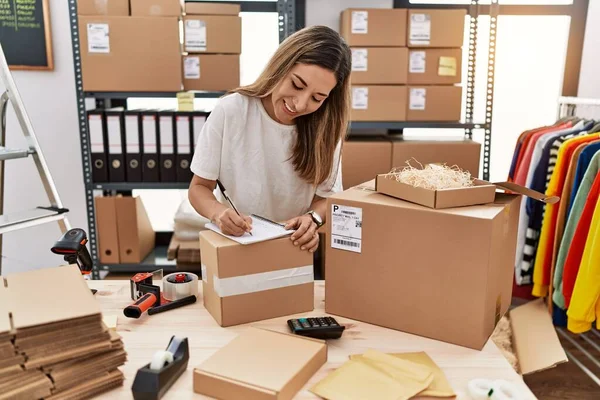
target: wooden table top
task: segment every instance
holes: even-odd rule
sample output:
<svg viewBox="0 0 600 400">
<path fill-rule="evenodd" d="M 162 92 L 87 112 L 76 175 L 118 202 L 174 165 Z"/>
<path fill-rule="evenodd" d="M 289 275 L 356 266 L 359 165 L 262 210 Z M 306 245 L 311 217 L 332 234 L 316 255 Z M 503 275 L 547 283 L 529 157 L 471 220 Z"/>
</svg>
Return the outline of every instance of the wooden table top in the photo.
<svg viewBox="0 0 600 400">
<path fill-rule="evenodd" d="M 88 281 L 91 288 L 98 289 L 96 297 L 100 303 L 104 316 L 118 316 L 117 332 L 121 335 L 128 355 L 128 361 L 121 369 L 126 378 L 123 386 L 99 397 L 107 399 L 132 399 L 131 388 L 137 369 L 150 362 L 154 352 L 165 349 L 172 335 L 189 338 L 190 358 L 187 370 L 162 399 L 201 399 L 208 398 L 193 392 L 193 369 L 249 326 L 255 326 L 282 332 L 289 332 L 286 321 L 291 318 L 326 315 L 324 309 L 324 282 L 315 282 L 315 310 L 309 313 L 272 319 L 228 328 L 220 327 L 204 307 L 200 290 L 198 303 L 152 316 L 144 315 L 138 320 L 124 317 L 122 309 L 131 303 L 129 281 L 97 281 Z M 328 362 L 312 378 L 295 398 L 302 399 L 314 399 L 318 397 L 309 392 L 309 388 L 348 360 L 349 355 L 362 353 L 371 348 L 384 352 L 395 353 L 425 351 L 443 371 L 457 394 L 457 399 L 470 399 L 467 390 L 468 381 L 475 378 L 502 379 L 513 382 L 521 390 L 524 400 L 535 398 L 522 379 L 512 368 L 494 343 L 490 339 L 482 351 L 478 351 L 341 317 L 334 316 L 346 328 L 341 339 L 328 341 Z"/>
</svg>

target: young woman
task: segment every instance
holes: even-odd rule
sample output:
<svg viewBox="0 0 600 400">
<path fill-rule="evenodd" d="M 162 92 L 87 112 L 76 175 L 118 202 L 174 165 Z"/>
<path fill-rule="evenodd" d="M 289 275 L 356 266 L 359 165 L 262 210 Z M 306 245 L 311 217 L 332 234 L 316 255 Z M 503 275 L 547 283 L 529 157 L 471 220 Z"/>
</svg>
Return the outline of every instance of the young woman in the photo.
<svg viewBox="0 0 600 400">
<path fill-rule="evenodd" d="M 240 236 L 252 230 L 250 213 L 286 224 L 286 228 L 295 230 L 291 237 L 292 241 L 303 250 L 313 252 L 317 249 L 319 240 L 316 230 L 325 222 L 326 210 L 325 198 L 342 190 L 341 177 L 341 146 L 347 130 L 349 107 L 349 76 L 351 69 L 351 51 L 337 32 L 324 26 L 313 26 L 297 32 L 286 39 L 277 50 L 258 79 L 253 84 L 236 89 L 219 101 L 203 127 L 191 165 L 194 174 L 189 191 L 189 200 L 198 213 L 210 219 L 226 234 Z M 241 216 L 231 208 L 219 189 L 215 190 L 218 179 Z"/>
</svg>

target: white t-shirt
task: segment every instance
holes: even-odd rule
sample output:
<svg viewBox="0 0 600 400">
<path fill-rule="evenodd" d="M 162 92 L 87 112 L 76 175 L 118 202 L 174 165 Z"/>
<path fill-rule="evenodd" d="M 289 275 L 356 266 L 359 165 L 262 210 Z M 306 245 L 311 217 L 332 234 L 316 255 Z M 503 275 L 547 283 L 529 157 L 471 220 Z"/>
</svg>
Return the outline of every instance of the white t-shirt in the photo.
<svg viewBox="0 0 600 400">
<path fill-rule="evenodd" d="M 294 170 L 291 158 L 297 132 L 294 126 L 281 124 L 272 119 L 267 113 L 260 99 L 250 97 L 235 93 L 224 97 L 217 104 L 204 125 L 200 134 L 190 168 L 195 175 L 208 180 L 220 180 L 239 212 L 246 215 L 255 214 L 277 221 L 284 221 L 303 214 L 308 211 L 315 194 L 321 197 L 327 197 L 342 190 L 340 151 L 339 144 L 334 159 L 334 167 L 329 178 L 317 188 L 316 193 L 312 185 L 301 178 Z M 217 186 L 214 192 L 217 199 L 223 204 L 229 206 Z"/>
</svg>

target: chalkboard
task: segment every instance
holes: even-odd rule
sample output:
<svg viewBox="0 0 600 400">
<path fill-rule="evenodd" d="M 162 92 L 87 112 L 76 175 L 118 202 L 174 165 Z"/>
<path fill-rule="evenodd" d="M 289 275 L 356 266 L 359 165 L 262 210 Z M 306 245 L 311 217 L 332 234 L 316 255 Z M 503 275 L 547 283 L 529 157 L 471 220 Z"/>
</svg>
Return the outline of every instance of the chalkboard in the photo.
<svg viewBox="0 0 600 400">
<path fill-rule="evenodd" d="M 0 0 L 0 41 L 9 65 L 11 69 L 53 70 L 53 64 L 51 40 L 48 0 Z"/>
</svg>

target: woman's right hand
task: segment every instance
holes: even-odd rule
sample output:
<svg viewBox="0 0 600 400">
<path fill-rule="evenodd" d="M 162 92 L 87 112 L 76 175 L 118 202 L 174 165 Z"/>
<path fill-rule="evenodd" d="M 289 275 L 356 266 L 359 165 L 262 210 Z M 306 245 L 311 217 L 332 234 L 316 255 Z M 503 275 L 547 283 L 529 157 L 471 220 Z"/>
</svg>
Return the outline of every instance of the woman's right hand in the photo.
<svg viewBox="0 0 600 400">
<path fill-rule="evenodd" d="M 215 220 L 215 223 L 220 229 L 224 234 L 238 237 L 242 235 L 247 232 L 251 232 L 252 228 L 252 219 L 249 217 L 242 214 L 241 218 L 232 208 L 225 208 L 218 216 Z"/>
</svg>

